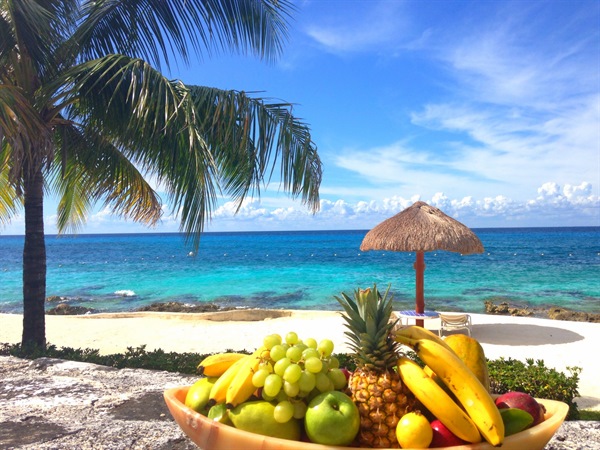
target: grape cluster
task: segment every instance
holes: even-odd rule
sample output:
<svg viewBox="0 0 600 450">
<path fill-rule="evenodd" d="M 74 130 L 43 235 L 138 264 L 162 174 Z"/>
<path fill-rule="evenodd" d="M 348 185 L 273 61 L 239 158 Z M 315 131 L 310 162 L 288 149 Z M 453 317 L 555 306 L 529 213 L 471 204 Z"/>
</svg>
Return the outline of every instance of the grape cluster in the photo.
<svg viewBox="0 0 600 450">
<path fill-rule="evenodd" d="M 277 402 L 274 412 L 274 417 L 277 422 L 284 423 L 294 418 L 300 419 L 304 417 L 308 403 L 312 398 L 320 393 L 335 390 L 343 390 L 347 384 L 346 374 L 339 368 L 339 360 L 333 355 L 334 343 L 328 339 L 324 339 L 319 342 L 312 338 L 300 340 L 296 332 L 288 332 L 283 340 L 279 334 L 272 334 L 265 337 L 262 344 L 269 350 L 269 357 L 262 360 L 252 379 L 252 384 L 261 391 L 264 400 Z"/>
</svg>

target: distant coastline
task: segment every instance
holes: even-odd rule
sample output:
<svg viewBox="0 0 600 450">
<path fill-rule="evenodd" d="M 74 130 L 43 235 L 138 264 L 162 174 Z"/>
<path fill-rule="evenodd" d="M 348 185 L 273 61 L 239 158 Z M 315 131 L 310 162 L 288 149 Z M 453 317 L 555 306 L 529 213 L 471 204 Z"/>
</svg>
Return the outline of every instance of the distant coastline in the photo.
<svg viewBox="0 0 600 450">
<path fill-rule="evenodd" d="M 356 228 L 358 229 L 347 229 L 283 230 L 257 230 L 235 231 L 204 231 L 201 235 L 228 235 L 251 234 L 295 234 L 318 233 L 368 232 L 369 229 Z M 471 229 L 476 233 L 482 231 L 493 231 L 506 230 L 510 231 L 529 230 L 541 230 L 548 231 L 555 230 L 559 231 L 569 229 L 574 231 L 578 230 L 589 231 L 595 230 L 600 232 L 600 225 L 588 225 L 584 226 L 547 226 L 525 227 L 516 226 L 514 227 L 472 227 Z M 130 233 L 80 233 L 58 234 L 46 234 L 46 238 L 72 238 L 94 236 L 119 236 L 150 235 L 159 236 L 163 235 L 180 236 L 184 237 L 186 233 L 180 232 L 159 232 L 149 231 Z M 3 237 L 24 237 L 24 234 L 17 234 L 3 235 L 0 229 L 0 239 Z"/>
<path fill-rule="evenodd" d="M 486 302 L 485 313 L 491 315 L 544 318 L 548 319 L 596 323 L 600 323 L 600 313 L 592 313 L 577 311 L 556 306 L 531 308 L 520 305 L 505 303 L 495 304 L 491 302 Z M 236 311 L 243 315 L 250 316 L 249 312 L 257 312 L 252 317 L 272 318 L 286 315 L 287 310 L 262 308 L 254 308 L 224 307 L 213 303 L 197 304 L 187 304 L 176 302 L 161 302 L 141 307 L 131 312 L 183 313 L 187 314 L 210 313 L 220 313 Z M 46 315 L 83 315 L 100 313 L 92 309 L 79 306 L 72 306 L 65 303 L 60 303 L 46 311 Z M 48 301 L 60 301 L 55 298 Z"/>
</svg>

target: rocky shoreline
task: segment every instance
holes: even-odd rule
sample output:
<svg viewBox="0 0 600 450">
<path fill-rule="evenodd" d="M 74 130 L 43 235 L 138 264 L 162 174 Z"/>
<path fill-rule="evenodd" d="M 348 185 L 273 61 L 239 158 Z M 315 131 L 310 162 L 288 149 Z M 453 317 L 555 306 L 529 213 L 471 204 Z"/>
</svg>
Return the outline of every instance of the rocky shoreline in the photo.
<svg viewBox="0 0 600 450">
<path fill-rule="evenodd" d="M 203 313 L 228 311 L 238 309 L 234 307 L 225 307 L 212 303 L 188 304 L 177 302 L 159 302 L 136 309 L 134 312 L 166 312 L 189 313 Z M 64 301 L 62 297 L 54 296 L 56 297 L 50 297 L 45 301 L 50 302 L 54 302 L 61 301 L 56 306 L 46 311 L 47 315 L 80 315 L 98 313 L 99 311 L 87 307 L 70 305 Z"/>
<path fill-rule="evenodd" d="M 581 322 L 600 323 L 600 313 L 591 313 L 572 310 L 557 306 L 533 307 L 514 303 L 502 302 L 497 304 L 491 301 L 484 301 L 485 313 L 492 315 L 505 315 L 544 318 L 556 320 L 577 321 Z M 133 312 L 164 312 L 187 313 L 207 313 L 229 311 L 243 308 L 224 306 L 213 303 L 188 304 L 179 302 L 158 302 L 137 309 Z M 58 303 L 55 307 L 48 309 L 45 314 L 52 315 L 80 315 L 98 313 L 96 310 L 80 306 L 69 305 L 62 297 L 54 296 L 47 299 L 48 303 Z"/>
<path fill-rule="evenodd" d="M 556 320 L 578 321 L 581 322 L 600 323 L 600 313 L 590 313 L 572 310 L 557 306 L 539 307 L 532 307 L 515 304 L 511 304 L 507 302 L 496 304 L 490 301 L 485 301 L 485 314 L 506 315 L 526 317 L 530 316 L 533 317 L 544 318 Z"/>
</svg>

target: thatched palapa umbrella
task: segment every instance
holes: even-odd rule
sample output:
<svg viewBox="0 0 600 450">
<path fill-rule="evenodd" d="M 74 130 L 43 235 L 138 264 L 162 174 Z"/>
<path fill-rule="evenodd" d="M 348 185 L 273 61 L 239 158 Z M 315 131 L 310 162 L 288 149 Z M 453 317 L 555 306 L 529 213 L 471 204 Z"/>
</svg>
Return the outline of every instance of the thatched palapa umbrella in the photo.
<svg viewBox="0 0 600 450">
<path fill-rule="evenodd" d="M 416 273 L 416 303 L 415 312 L 424 314 L 424 271 L 425 267 L 424 258 L 424 251 L 444 250 L 466 254 L 481 253 L 485 250 L 480 240 L 469 228 L 447 215 L 437 208 L 431 206 L 421 201 L 419 201 L 392 217 L 382 222 L 367 233 L 360 247 L 360 251 L 377 250 L 416 252 L 416 261 L 414 265 Z M 423 321 L 419 320 L 417 324 L 423 327 Z"/>
</svg>

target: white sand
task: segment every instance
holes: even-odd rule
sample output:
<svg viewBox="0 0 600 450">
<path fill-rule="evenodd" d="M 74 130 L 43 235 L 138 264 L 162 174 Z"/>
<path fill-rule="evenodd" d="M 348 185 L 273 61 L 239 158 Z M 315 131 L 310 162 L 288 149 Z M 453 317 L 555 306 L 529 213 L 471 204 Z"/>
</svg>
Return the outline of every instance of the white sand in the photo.
<svg viewBox="0 0 600 450">
<path fill-rule="evenodd" d="M 337 312 L 315 311 L 289 311 L 290 316 L 273 318 L 248 317 L 248 313 L 232 312 L 213 314 L 144 313 L 104 314 L 81 316 L 46 316 L 46 334 L 48 343 L 63 347 L 99 349 L 102 354 L 122 352 L 131 347 L 146 345 L 147 350 L 162 349 L 166 351 L 209 353 L 227 350 L 252 350 L 260 345 L 264 336 L 273 333 L 284 335 L 289 331 L 296 331 L 301 338 L 332 339 L 336 345 L 335 352 L 348 352 L 344 321 Z M 482 345 L 488 358 L 510 357 L 524 361 L 528 358 L 544 360 L 546 366 L 567 373 L 567 367 L 581 367 L 579 390 L 581 397 L 577 399 L 580 409 L 600 409 L 600 361 L 597 348 L 600 343 L 600 324 L 477 314 L 471 314 L 473 322 L 473 335 Z M 0 343 L 20 343 L 22 329 L 22 315 L 0 314 Z M 425 321 L 426 328 L 435 330 L 439 329 L 439 319 Z M 270 315 L 267 311 L 259 313 Z"/>
</svg>

